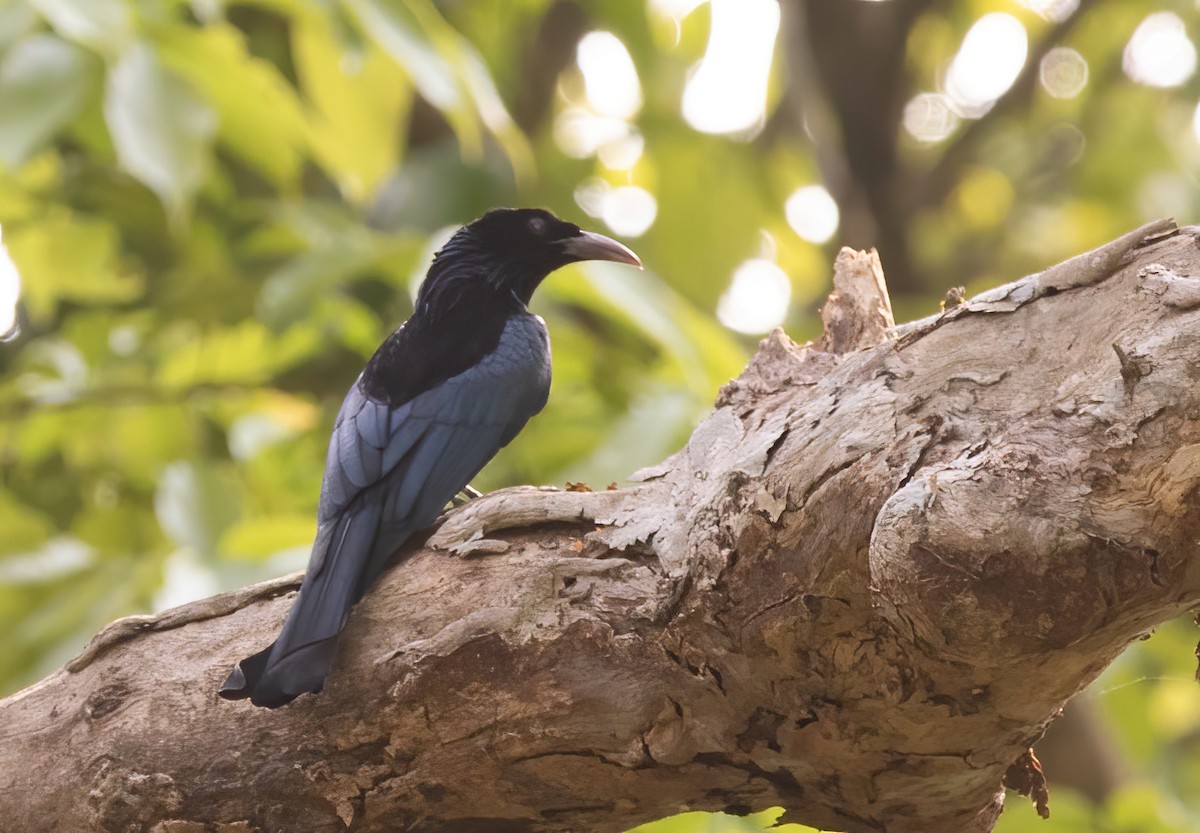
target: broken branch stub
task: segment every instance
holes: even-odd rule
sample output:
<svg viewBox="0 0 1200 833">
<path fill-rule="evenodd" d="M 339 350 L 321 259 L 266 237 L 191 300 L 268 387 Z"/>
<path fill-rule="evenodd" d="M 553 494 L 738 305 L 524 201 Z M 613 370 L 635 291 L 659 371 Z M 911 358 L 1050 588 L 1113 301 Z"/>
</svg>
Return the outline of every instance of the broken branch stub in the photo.
<svg viewBox="0 0 1200 833">
<path fill-rule="evenodd" d="M 883 271 L 877 252 L 873 249 L 863 253 L 846 247 L 840 250 L 835 263 L 834 288 L 821 312 L 825 330 L 817 348 L 829 353 L 842 354 L 874 346 L 888 339 L 895 324 Z"/>
<path fill-rule="evenodd" d="M 233 660 L 271 640 L 290 603 L 284 581 L 201 602 L 104 633 L 81 660 L 0 705 L 0 813 L 15 830 L 220 831 L 618 831 L 686 809 L 745 811 L 781 804 L 797 822 L 843 831 L 988 831 L 1001 808 L 1000 785 L 1060 708 L 1132 639 L 1200 600 L 1200 518 L 1194 497 L 1200 478 L 1200 250 L 1197 229 L 1157 224 L 918 322 L 893 328 L 873 255 L 839 256 L 839 296 L 825 307 L 831 331 L 814 347 L 774 333 L 677 455 L 637 473 L 635 486 L 612 492 L 500 491 L 453 511 L 427 548 L 413 551 L 354 609 L 327 690 L 274 712 L 217 699 L 215 690 Z"/>
</svg>

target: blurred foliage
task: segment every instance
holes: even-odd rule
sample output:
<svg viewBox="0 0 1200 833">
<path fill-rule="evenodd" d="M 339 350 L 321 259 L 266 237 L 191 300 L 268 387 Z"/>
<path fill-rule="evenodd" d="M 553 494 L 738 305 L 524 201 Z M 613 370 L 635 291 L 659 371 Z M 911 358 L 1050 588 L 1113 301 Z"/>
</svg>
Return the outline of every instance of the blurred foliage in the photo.
<svg viewBox="0 0 1200 833">
<path fill-rule="evenodd" d="M 802 46 L 780 35 L 796 54 L 776 54 L 764 125 L 737 137 L 701 134 L 680 117 L 680 96 L 709 36 L 708 6 L 672 17 L 665 2 L 598 0 L 0 0 L 0 229 L 22 279 L 19 335 L 0 347 L 0 629 L 0 693 L 28 683 L 70 658 L 102 624 L 301 567 L 306 560 L 327 435 L 342 394 L 376 346 L 411 311 L 410 296 L 445 231 L 498 204 L 544 205 L 590 228 L 577 188 L 636 186 L 654 196 L 658 217 L 643 235 L 624 235 L 650 267 L 640 276 L 601 264 L 569 268 L 546 283 L 533 306 L 549 323 L 555 350 L 555 385 L 548 408 L 481 476 L 477 487 L 580 479 L 604 485 L 671 453 L 750 353 L 754 340 L 721 326 L 714 312 L 736 266 L 750 257 L 774 259 L 789 276 L 792 301 L 784 324 L 796 338 L 814 336 L 832 254 L 849 232 L 817 245 L 790 229 L 783 204 L 798 187 L 823 181 L 839 197 L 822 137 L 809 129 Z M 899 216 L 911 249 L 896 304 L 901 318 L 932 312 L 945 287 L 965 283 L 972 291 L 1055 262 L 1159 214 L 1197 215 L 1200 145 L 1191 129 L 1198 82 L 1166 90 L 1135 84 L 1122 73 L 1122 49 L 1148 10 L 1175 9 L 1196 31 L 1194 2 L 1083 2 L 1071 26 L 1052 25 L 1010 0 L 931 1 L 904 34 L 907 95 L 935 88 L 971 22 L 997 9 L 1018 16 L 1032 34 L 1079 50 L 1092 69 L 1081 94 L 1054 99 L 1034 84 L 934 142 L 895 136 L 901 164 L 934 194 Z M 1048 830 L 1200 830 L 1200 709 L 1189 666 L 1193 633 L 1181 624 L 1122 658 L 1099 682 L 1097 700 L 1128 762 L 1130 783 L 1098 808 L 1055 790 Z M 593 28 L 615 33 L 628 50 L 641 81 L 641 110 L 630 119 L 643 150 L 631 161 L 611 168 L 591 153 L 566 153 L 559 132 L 563 113 L 585 98 L 573 44 Z M 801 831 L 771 811 L 745 818 L 690 813 L 639 831 Z M 1000 830 L 1028 829 L 1028 812 L 1015 797 Z"/>
<path fill-rule="evenodd" d="M 643 825 L 633 829 L 628 833 L 764 833 L 769 830 L 778 833 L 820 833 L 813 828 L 797 824 L 780 822 L 780 818 L 784 813 L 783 808 L 772 808 L 750 815 L 739 817 L 723 813 L 708 813 L 696 812 L 684 813 L 662 821 Z"/>
</svg>

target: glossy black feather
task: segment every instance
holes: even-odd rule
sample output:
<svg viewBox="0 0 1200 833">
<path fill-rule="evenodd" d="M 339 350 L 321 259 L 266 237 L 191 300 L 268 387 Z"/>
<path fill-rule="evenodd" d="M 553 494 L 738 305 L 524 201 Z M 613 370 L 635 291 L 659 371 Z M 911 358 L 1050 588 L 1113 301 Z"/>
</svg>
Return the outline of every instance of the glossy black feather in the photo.
<svg viewBox="0 0 1200 833">
<path fill-rule="evenodd" d="M 559 220 L 548 212 L 534 209 L 493 211 L 457 232 L 437 254 L 417 297 L 414 316 L 384 342 L 363 371 L 362 385 L 368 394 L 395 407 L 472 366 L 495 348 L 508 315 L 524 310 L 538 284 L 552 271 L 576 259 L 552 243 L 582 235 L 580 227 Z"/>
<path fill-rule="evenodd" d="M 415 316 L 388 338 L 368 363 L 362 375 L 361 385 L 365 393 L 375 400 L 395 407 L 404 404 L 415 396 L 468 369 L 497 347 L 507 316 L 480 314 L 475 304 L 460 306 L 444 312 L 436 319 L 426 316 Z M 487 290 L 497 296 L 493 301 L 517 309 L 514 299 Z M 440 332 L 454 332 L 458 336 L 452 339 L 439 337 Z"/>
<path fill-rule="evenodd" d="M 414 315 L 381 345 L 345 398 L 332 432 L 318 509 L 318 530 L 301 590 L 275 643 L 238 664 L 222 687 L 221 696 L 270 707 L 283 705 L 302 693 L 320 690 L 333 660 L 338 635 L 351 608 L 389 562 L 396 549 L 415 532 L 428 526 L 452 497 L 544 406 L 550 385 L 550 352 L 544 323 L 524 308 L 532 293 L 547 273 L 572 260 L 600 258 L 636 263 L 636 256 L 613 241 L 583 231 L 540 210 L 495 210 L 460 230 L 435 258 L 419 294 Z"/>
</svg>

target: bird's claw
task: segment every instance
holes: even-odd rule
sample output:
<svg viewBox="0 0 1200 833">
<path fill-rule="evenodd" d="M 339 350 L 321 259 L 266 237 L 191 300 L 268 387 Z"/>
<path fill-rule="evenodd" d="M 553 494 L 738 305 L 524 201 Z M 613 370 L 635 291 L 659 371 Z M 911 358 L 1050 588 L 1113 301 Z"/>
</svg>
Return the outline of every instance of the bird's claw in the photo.
<svg viewBox="0 0 1200 833">
<path fill-rule="evenodd" d="M 451 499 L 451 505 L 456 508 L 460 507 L 473 500 L 483 496 L 483 494 L 468 484 L 456 496 Z"/>
</svg>

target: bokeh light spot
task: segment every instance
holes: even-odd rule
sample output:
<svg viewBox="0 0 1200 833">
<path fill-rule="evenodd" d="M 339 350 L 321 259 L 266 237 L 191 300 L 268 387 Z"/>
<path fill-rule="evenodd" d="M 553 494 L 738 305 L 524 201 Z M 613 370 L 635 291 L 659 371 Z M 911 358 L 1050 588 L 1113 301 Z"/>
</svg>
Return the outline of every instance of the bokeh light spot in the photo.
<svg viewBox="0 0 1200 833">
<path fill-rule="evenodd" d="M 590 216 L 600 218 L 603 213 L 604 201 L 612 186 L 606 181 L 598 177 L 592 177 L 578 184 L 574 192 L 574 198 L 577 205 Z"/>
<path fill-rule="evenodd" d="M 1049 127 L 1045 132 L 1046 162 L 1058 168 L 1066 168 L 1076 164 L 1081 160 L 1087 145 L 1086 135 L 1076 125 L 1069 122 L 1059 122 Z"/>
<path fill-rule="evenodd" d="M 837 203 L 825 188 L 819 185 L 809 185 L 797 189 L 785 202 L 785 213 L 787 221 L 793 230 L 802 238 L 808 241 L 819 244 L 827 242 L 837 230 L 840 219 L 839 211 Z"/>
<path fill-rule="evenodd" d="M 968 31 L 948 70 L 945 84 L 946 92 L 964 117 L 977 117 L 986 112 L 999 97 L 1005 93 L 1016 79 L 1025 63 L 1028 49 L 1028 37 L 1024 26 L 1012 15 L 1000 12 L 983 15 Z"/>
<path fill-rule="evenodd" d="M 119 325 L 110 330 L 108 336 L 109 349 L 116 355 L 126 357 L 133 355 L 141 344 L 141 338 L 136 328 L 129 325 Z"/>
<path fill-rule="evenodd" d="M 599 147 L 597 155 L 601 162 L 611 170 L 627 170 L 633 167 L 640 159 L 644 150 L 644 139 L 638 131 L 634 130 L 623 137 L 604 144 Z"/>
<path fill-rule="evenodd" d="M 564 153 L 575 158 L 586 158 L 596 155 L 599 149 L 610 144 L 620 142 L 630 136 L 633 132 L 631 126 L 622 119 L 597 115 L 584 108 L 578 107 L 570 107 L 561 112 L 555 120 L 554 127 L 555 142 Z"/>
<path fill-rule="evenodd" d="M 773 51 L 780 20 L 778 0 L 711 0 L 712 25 L 706 52 L 684 91 L 682 109 L 685 120 L 698 131 L 719 134 L 748 133 L 762 124 L 765 117 L 767 90 Z"/>
<path fill-rule="evenodd" d="M 17 324 L 17 305 L 20 297 L 21 287 L 19 272 L 9 256 L 7 250 L 2 241 L 2 229 L 0 229 L 0 341 L 7 341 L 16 337 L 20 333 Z"/>
<path fill-rule="evenodd" d="M 1181 85 L 1191 77 L 1196 70 L 1197 56 L 1196 48 L 1188 37 L 1184 23 L 1175 13 L 1163 11 L 1150 14 L 1139 25 L 1127 44 L 1123 56 L 1123 67 L 1130 80 L 1154 87 L 1172 87 Z"/>
<path fill-rule="evenodd" d="M 593 31 L 583 37 L 577 47 L 577 63 L 584 80 L 588 102 L 597 114 L 622 119 L 630 119 L 639 111 L 642 101 L 641 89 L 635 66 L 627 49 L 615 35 L 602 31 Z"/>
<path fill-rule="evenodd" d="M 787 276 L 777 264 L 767 259 L 757 258 L 745 261 L 736 268 L 729 287 L 718 301 L 717 314 L 720 321 L 727 327 L 736 331 L 749 334 L 760 334 L 768 332 L 781 324 L 786 316 L 791 293 L 791 285 Z"/>
<path fill-rule="evenodd" d="M 904 110 L 903 123 L 906 130 L 919 141 L 930 142 L 941 141 L 951 134 L 959 122 L 958 116 L 954 113 L 945 94 L 927 92 L 919 94 L 909 101 Z"/>
<path fill-rule="evenodd" d="M 608 227 L 616 234 L 627 237 L 637 237 L 645 233 L 655 221 L 657 214 L 657 201 L 649 191 L 636 186 L 622 186 L 608 191 L 602 199 L 600 216 Z"/>
<path fill-rule="evenodd" d="M 1022 6 L 1034 12 L 1048 21 L 1057 23 L 1065 20 L 1075 13 L 1079 5 L 1079 0 L 1018 0 Z"/>
<path fill-rule="evenodd" d="M 1136 199 L 1140 215 L 1146 219 L 1165 217 L 1187 217 L 1191 213 L 1194 200 L 1194 192 L 1191 184 L 1175 172 L 1163 170 L 1150 174 L 1143 179 L 1137 190 Z"/>
<path fill-rule="evenodd" d="M 1043 58 L 1039 67 L 1040 81 L 1049 94 L 1057 98 L 1071 98 L 1079 94 L 1087 83 L 1089 70 L 1086 59 L 1076 50 L 1064 47 L 1057 47 L 1050 50 Z"/>
</svg>

